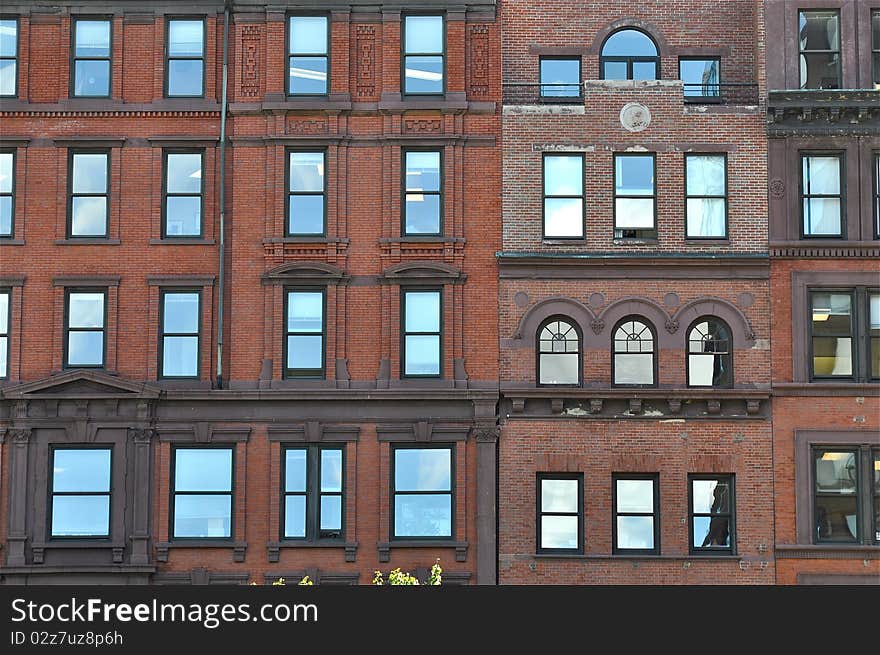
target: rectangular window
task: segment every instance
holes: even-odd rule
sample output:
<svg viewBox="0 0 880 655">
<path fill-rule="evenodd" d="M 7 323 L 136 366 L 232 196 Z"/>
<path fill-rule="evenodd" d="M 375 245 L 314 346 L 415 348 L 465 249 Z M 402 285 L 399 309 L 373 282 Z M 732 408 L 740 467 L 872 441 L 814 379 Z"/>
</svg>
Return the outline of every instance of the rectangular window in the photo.
<svg viewBox="0 0 880 655">
<path fill-rule="evenodd" d="M 166 56 L 166 93 L 168 97 L 202 97 L 204 93 L 204 67 L 205 23 L 203 19 L 172 19 L 168 21 Z"/>
<path fill-rule="evenodd" d="M 111 66 L 112 34 L 111 21 L 104 19 L 86 19 L 78 18 L 73 20 L 73 48 L 71 84 L 71 95 L 75 97 L 109 97 L 111 85 Z"/>
<path fill-rule="evenodd" d="M 164 216 L 162 237 L 202 237 L 202 219 L 204 200 L 204 151 L 166 151 L 164 165 L 165 178 L 163 188 L 164 192 L 163 209 Z"/>
<path fill-rule="evenodd" d="M 287 236 L 323 236 L 325 232 L 325 220 L 326 212 L 325 203 L 326 187 L 325 164 L 325 152 L 321 151 L 308 152 L 298 151 L 289 151 L 287 226 Z"/>
<path fill-rule="evenodd" d="M 686 100 L 703 100 L 716 101 L 720 99 L 720 58 L 680 58 L 679 62 L 680 78 L 683 83 L 684 96 Z"/>
<path fill-rule="evenodd" d="M 288 26 L 288 95 L 317 96 L 326 95 L 328 91 L 329 55 L 329 21 L 327 16 L 290 16 Z"/>
<path fill-rule="evenodd" d="M 584 212 L 584 154 L 560 155 L 545 155 L 543 159 L 543 188 L 544 238 L 583 238 L 585 217 Z"/>
<path fill-rule="evenodd" d="M 453 447 L 404 447 L 394 446 L 393 451 L 392 488 L 392 512 L 393 538 L 414 538 L 451 539 L 453 535 L 454 498 L 453 489 Z"/>
<path fill-rule="evenodd" d="M 343 518 L 344 514 L 343 491 L 344 468 L 343 461 L 343 449 L 339 447 L 288 447 L 283 450 L 284 455 L 283 510 L 284 514 L 282 532 L 282 539 L 302 539 L 306 540 L 339 539 L 343 536 Z"/>
<path fill-rule="evenodd" d="M 873 73 L 873 80 L 876 87 L 880 87 L 880 10 L 873 10 L 871 14 L 872 28 L 872 51 Z"/>
<path fill-rule="evenodd" d="M 69 168 L 69 206 L 68 237 L 106 237 L 108 233 L 109 181 L 110 152 L 80 151 L 70 151 Z"/>
<path fill-rule="evenodd" d="M 690 517 L 691 553 L 734 553 L 735 513 L 734 475 L 689 475 L 689 503 Z"/>
<path fill-rule="evenodd" d="M 840 54 L 840 29 L 839 12 L 834 10 L 799 11 L 800 87 L 806 89 L 840 89 L 841 81 Z"/>
<path fill-rule="evenodd" d="M 324 290 L 287 290 L 286 298 L 285 378 L 323 378 L 325 365 Z"/>
<path fill-rule="evenodd" d="M 867 294 L 868 300 L 868 329 L 869 369 L 869 376 L 871 380 L 876 380 L 880 379 L 880 292 L 874 291 Z"/>
<path fill-rule="evenodd" d="M 104 366 L 106 306 L 107 290 L 67 290 L 65 325 L 65 368 L 80 368 L 84 367 L 99 368 Z"/>
<path fill-rule="evenodd" d="M 0 238 L 7 237 L 11 238 L 14 234 L 15 188 L 15 150 L 5 150 L 0 152 Z"/>
<path fill-rule="evenodd" d="M 803 237 L 840 237 L 844 235 L 842 182 L 843 178 L 843 157 L 839 154 L 801 154 L 802 167 L 801 186 L 802 230 Z"/>
<path fill-rule="evenodd" d="M 859 520 L 859 450 L 827 449 L 815 449 L 814 453 L 815 507 L 816 535 L 817 542 L 859 542 L 860 525 Z"/>
<path fill-rule="evenodd" d="M 442 231 L 442 155 L 440 151 L 420 151 L 404 151 L 405 173 L 404 234 L 408 236 L 431 235 L 440 235 Z"/>
<path fill-rule="evenodd" d="M 880 542 L 880 449 L 874 449 L 872 453 L 872 477 L 873 481 L 872 494 L 873 506 L 872 510 L 873 518 L 873 540 L 875 544 Z"/>
<path fill-rule="evenodd" d="M 725 155 L 689 154 L 685 156 L 686 196 L 686 237 L 692 239 L 723 239 L 727 237 L 727 160 Z"/>
<path fill-rule="evenodd" d="M 619 554 L 641 553 L 646 554 L 659 554 L 659 522 L 657 513 L 659 505 L 658 491 L 659 479 L 657 475 L 637 474 L 633 475 L 613 475 L 613 552 Z"/>
<path fill-rule="evenodd" d="M 540 93 L 542 98 L 581 98 L 581 61 L 580 57 L 548 57 L 540 57 L 540 78 L 541 88 Z"/>
<path fill-rule="evenodd" d="M 51 452 L 50 534 L 52 538 L 110 538 L 111 468 L 112 454 L 110 448 L 68 448 L 52 447 Z"/>
<path fill-rule="evenodd" d="M 873 196 L 874 224 L 874 239 L 880 239 L 880 153 L 874 153 L 874 181 L 873 185 L 874 189 Z"/>
<path fill-rule="evenodd" d="M 851 380 L 866 383 L 880 378 L 880 290 L 857 287 L 853 289 L 811 289 L 809 293 L 810 311 L 811 376 L 813 380 L 830 379 Z"/>
<path fill-rule="evenodd" d="M 614 198 L 614 238 L 656 238 L 656 206 L 655 183 L 656 160 L 654 154 L 639 155 L 629 154 L 614 154 L 615 177 Z"/>
<path fill-rule="evenodd" d="M 404 27 L 403 86 L 404 94 L 444 94 L 445 44 L 445 28 L 443 16 L 410 15 L 404 17 Z"/>
<path fill-rule="evenodd" d="M 13 97 L 17 96 L 18 58 L 18 20 L 14 18 L 0 19 L 0 97 Z"/>
<path fill-rule="evenodd" d="M 205 538 L 230 539 L 232 532 L 233 449 L 229 447 L 221 448 L 190 448 L 178 447 L 173 450 L 172 495 L 172 538 Z"/>
<path fill-rule="evenodd" d="M 401 368 L 404 377 L 441 377 L 442 312 L 441 292 L 437 290 L 402 291 L 402 301 L 403 347 Z"/>
<path fill-rule="evenodd" d="M 11 292 L 7 288 L 0 291 L 0 379 L 5 379 L 9 377 L 9 358 L 10 326 L 11 298 Z"/>
<path fill-rule="evenodd" d="M 196 291 L 162 291 L 161 306 L 162 319 L 160 339 L 161 346 L 160 355 L 160 376 L 166 378 L 195 378 L 199 376 L 200 293 Z"/>
<path fill-rule="evenodd" d="M 583 552 L 583 474 L 551 474 L 538 474 L 537 500 L 538 516 L 537 541 L 539 553 L 567 552 Z"/>
</svg>

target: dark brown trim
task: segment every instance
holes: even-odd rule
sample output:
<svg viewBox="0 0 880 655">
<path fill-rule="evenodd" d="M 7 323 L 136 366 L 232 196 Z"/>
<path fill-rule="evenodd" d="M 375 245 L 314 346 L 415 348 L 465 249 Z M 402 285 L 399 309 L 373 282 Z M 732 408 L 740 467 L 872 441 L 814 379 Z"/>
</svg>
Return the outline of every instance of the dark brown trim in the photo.
<svg viewBox="0 0 880 655">
<path fill-rule="evenodd" d="M 177 287 L 196 287 L 213 286 L 216 276 L 212 275 L 206 275 L 204 276 L 179 276 L 157 277 L 148 277 L 146 281 L 148 286 Z"/>
<path fill-rule="evenodd" d="M 581 253 L 561 252 L 533 253 L 508 251 L 496 253 L 500 279 L 657 279 L 661 280 L 682 279 L 769 279 L 769 259 L 765 254 L 711 255 L 704 257 L 695 257 L 693 253 L 671 254 L 667 256 L 645 255 L 622 256 L 618 253 Z"/>
<path fill-rule="evenodd" d="M 121 276 L 92 277 L 90 276 L 61 276 L 52 278 L 53 286 L 66 287 L 72 286 L 85 287 L 111 287 L 120 285 Z"/>
<path fill-rule="evenodd" d="M 303 442 L 307 443 L 322 442 L 342 443 L 347 442 L 355 442 L 359 440 L 360 425 L 344 425 L 330 424 L 313 421 L 297 424 L 272 424 L 267 427 L 267 438 L 269 442 Z"/>
<path fill-rule="evenodd" d="M 123 147 L 126 141 L 126 138 L 85 136 L 83 137 L 68 137 L 51 140 L 55 147 L 64 148 L 96 148 L 100 149 L 119 148 Z M 108 180 L 108 188 L 109 186 L 109 178 Z"/>
<path fill-rule="evenodd" d="M 797 585 L 843 585 L 847 586 L 860 585 L 880 585 L 880 575 L 859 575 L 837 574 L 821 574 L 797 573 Z"/>
<path fill-rule="evenodd" d="M 376 426 L 377 441 L 382 442 L 406 442 L 429 443 L 435 442 L 443 443 L 467 441 L 471 431 L 471 426 L 467 424 L 456 425 L 432 423 L 428 421 L 419 421 L 415 423 L 381 424 Z"/>
<path fill-rule="evenodd" d="M 880 546 L 865 546 L 848 544 L 830 545 L 777 544 L 774 548 L 776 559 L 812 559 L 835 560 L 841 559 L 864 560 L 873 560 L 880 559 Z"/>
</svg>

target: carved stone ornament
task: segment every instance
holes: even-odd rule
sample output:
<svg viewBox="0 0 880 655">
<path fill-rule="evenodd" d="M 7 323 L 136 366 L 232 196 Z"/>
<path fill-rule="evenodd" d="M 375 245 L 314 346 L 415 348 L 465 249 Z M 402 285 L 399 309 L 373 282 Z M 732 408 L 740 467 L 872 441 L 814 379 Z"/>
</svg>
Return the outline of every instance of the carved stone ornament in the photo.
<svg viewBox="0 0 880 655">
<path fill-rule="evenodd" d="M 780 198 L 784 196 L 786 187 L 785 183 L 782 179 L 776 178 L 770 181 L 769 188 L 770 192 L 773 197 Z"/>
<path fill-rule="evenodd" d="M 675 334 L 678 330 L 680 326 L 678 320 L 668 319 L 665 324 L 665 327 L 668 333 Z"/>
<path fill-rule="evenodd" d="M 590 326 L 594 333 L 598 335 L 605 329 L 605 323 L 602 319 L 595 318 L 590 321 Z"/>
<path fill-rule="evenodd" d="M 474 437 L 478 443 L 496 443 L 500 435 L 500 427 L 492 427 L 490 428 L 478 428 L 474 430 Z"/>
<path fill-rule="evenodd" d="M 130 439 L 137 443 L 149 443 L 151 439 L 155 436 L 155 430 L 148 428 L 128 428 L 128 434 Z"/>
<path fill-rule="evenodd" d="M 31 436 L 32 430 L 29 428 L 13 428 L 10 432 L 10 436 L 13 443 L 26 444 L 29 440 Z"/>
<path fill-rule="evenodd" d="M 628 103 L 621 109 L 620 116 L 621 125 L 628 131 L 633 132 L 641 132 L 648 128 L 651 122 L 651 113 L 647 107 L 639 103 Z"/>
</svg>

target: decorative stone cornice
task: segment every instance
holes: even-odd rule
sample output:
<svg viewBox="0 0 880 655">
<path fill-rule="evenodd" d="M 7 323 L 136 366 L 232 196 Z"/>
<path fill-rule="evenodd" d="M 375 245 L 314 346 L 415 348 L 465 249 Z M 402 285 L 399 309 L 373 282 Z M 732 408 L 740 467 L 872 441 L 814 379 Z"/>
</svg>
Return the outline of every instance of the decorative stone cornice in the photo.
<svg viewBox="0 0 880 655">
<path fill-rule="evenodd" d="M 880 135 L 880 91 L 867 90 L 809 90 L 769 91 L 768 99 L 767 132 L 770 137 L 779 137 L 805 135 Z"/>
</svg>

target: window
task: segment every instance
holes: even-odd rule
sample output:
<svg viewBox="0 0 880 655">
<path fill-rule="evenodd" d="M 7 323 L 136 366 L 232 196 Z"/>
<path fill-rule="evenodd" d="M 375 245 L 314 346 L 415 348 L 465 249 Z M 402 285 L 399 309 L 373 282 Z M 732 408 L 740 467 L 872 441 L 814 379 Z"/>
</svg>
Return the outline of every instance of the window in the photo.
<svg viewBox="0 0 880 655">
<path fill-rule="evenodd" d="M 111 475 L 111 463 L 112 457 L 110 448 L 65 448 L 55 447 L 50 450 L 51 464 L 50 532 L 51 538 L 110 538 Z"/>
<path fill-rule="evenodd" d="M 9 345 L 11 297 L 11 293 L 7 288 L 0 291 L 0 379 L 5 379 L 9 377 Z"/>
<path fill-rule="evenodd" d="M 395 446 L 393 452 L 392 526 L 394 538 L 416 539 L 421 538 L 453 538 L 453 447 L 405 447 Z"/>
<path fill-rule="evenodd" d="M 858 287 L 854 289 L 830 290 L 810 290 L 811 316 L 812 379 L 840 379 L 866 382 L 880 378 L 880 291 Z"/>
<path fill-rule="evenodd" d="M 442 159 L 440 151 L 404 151 L 405 167 L 404 184 L 405 188 L 404 219 L 404 235 L 440 235 L 442 230 Z"/>
<path fill-rule="evenodd" d="M 880 379 L 880 292 L 875 291 L 867 294 L 868 300 L 869 339 L 868 343 L 870 366 L 869 364 L 870 371 L 869 376 L 871 380 L 876 380 Z"/>
<path fill-rule="evenodd" d="M 880 543 L 880 449 L 874 449 L 872 453 L 873 490 L 873 539 L 874 543 Z"/>
<path fill-rule="evenodd" d="M 540 57 L 540 68 L 541 98 L 581 98 L 581 61 L 580 57 L 548 57 Z"/>
<path fill-rule="evenodd" d="M 727 160 L 725 155 L 687 154 L 685 158 L 686 192 L 686 237 L 690 239 L 717 238 L 727 238 L 727 175 L 726 170 Z"/>
<path fill-rule="evenodd" d="M 102 19 L 73 19 L 73 67 L 71 95 L 75 97 L 109 97 L 111 82 L 111 21 Z"/>
<path fill-rule="evenodd" d="M 840 237 L 844 235 L 843 226 L 842 178 L 843 159 L 841 154 L 802 154 L 801 158 L 802 168 L 801 186 L 802 212 L 802 236 L 807 237 Z"/>
<path fill-rule="evenodd" d="M 91 152 L 71 151 L 69 169 L 69 208 L 68 237 L 106 237 L 108 233 L 109 175 L 109 152 Z"/>
<path fill-rule="evenodd" d="M 325 362 L 324 313 L 324 290 L 288 290 L 286 294 L 286 303 L 285 378 L 323 378 Z"/>
<path fill-rule="evenodd" d="M 329 22 L 327 16 L 291 16 L 289 20 L 288 33 L 288 95 L 324 95 L 328 94 L 329 50 Z"/>
<path fill-rule="evenodd" d="M 437 290 L 403 290 L 402 295 L 402 322 L 404 327 L 403 336 L 402 361 L 401 366 L 404 377 L 441 377 L 442 326 L 441 292 Z"/>
<path fill-rule="evenodd" d="M 538 515 L 537 530 L 538 553 L 568 552 L 583 552 L 583 476 L 579 474 L 538 474 L 537 499 Z"/>
<path fill-rule="evenodd" d="M 18 20 L 13 18 L 0 19 L 0 97 L 13 97 L 17 95 L 17 83 L 18 71 L 17 67 L 18 47 Z"/>
<path fill-rule="evenodd" d="M 735 546 L 735 516 L 734 475 L 688 475 L 689 489 L 690 533 L 691 538 L 690 553 L 733 553 Z"/>
<path fill-rule="evenodd" d="M 201 237 L 202 231 L 203 193 L 204 188 L 203 173 L 204 151 L 165 151 L 164 204 L 163 237 Z"/>
<path fill-rule="evenodd" d="M 872 49 L 873 71 L 873 80 L 876 87 L 880 87 L 880 10 L 875 10 L 871 12 L 872 28 Z"/>
<path fill-rule="evenodd" d="M 80 367 L 100 368 L 104 366 L 106 305 L 107 290 L 85 290 L 81 291 L 67 290 L 65 333 L 65 368 Z"/>
<path fill-rule="evenodd" d="M 880 239 L 880 153 L 874 153 L 874 191 L 873 195 L 874 215 L 874 235 L 875 239 Z"/>
<path fill-rule="evenodd" d="M 656 213 L 655 176 L 656 164 L 655 155 L 614 154 L 615 176 L 614 203 L 614 238 L 657 238 L 655 217 Z"/>
<path fill-rule="evenodd" d="M 860 542 L 859 507 L 860 503 L 859 494 L 860 479 L 859 472 L 859 451 L 838 449 L 833 450 L 820 448 L 814 450 L 815 478 L 815 494 L 814 498 L 816 537 L 817 542 Z"/>
<path fill-rule="evenodd" d="M 232 535 L 233 448 L 178 448 L 173 449 L 172 496 L 172 512 L 171 521 L 173 538 L 206 538 L 229 539 Z"/>
<path fill-rule="evenodd" d="M 733 382 L 732 361 L 732 341 L 730 329 L 724 322 L 716 317 L 700 317 L 691 326 L 688 332 L 688 356 L 687 369 L 689 386 L 722 388 L 731 387 Z"/>
<path fill-rule="evenodd" d="M 659 520 L 657 514 L 659 505 L 658 488 L 659 480 L 657 475 L 634 474 L 636 475 L 613 475 L 613 553 L 618 554 L 628 554 L 632 553 L 659 554 Z"/>
<path fill-rule="evenodd" d="M 404 94 L 442 94 L 444 90 L 444 69 L 445 29 L 443 16 L 408 15 L 404 19 L 404 55 L 403 59 L 404 77 L 403 84 Z"/>
<path fill-rule="evenodd" d="M 660 60 L 656 44 L 646 33 L 635 29 L 622 29 L 609 36 L 603 45 L 600 58 L 600 64 L 602 79 L 613 80 L 654 80 L 659 78 Z"/>
<path fill-rule="evenodd" d="M 577 329 L 566 319 L 562 317 L 554 317 L 544 322 L 538 331 L 538 380 L 541 385 L 576 385 L 580 383 L 581 366 L 580 361 L 580 335 Z"/>
<path fill-rule="evenodd" d="M 654 343 L 655 339 L 653 327 L 640 317 L 627 317 L 618 323 L 614 331 L 613 358 L 613 379 L 615 385 L 655 385 L 656 360 Z"/>
<path fill-rule="evenodd" d="M 166 55 L 166 67 L 167 79 L 166 94 L 170 97 L 202 97 L 204 93 L 204 60 L 205 26 L 204 19 L 170 19 L 168 23 Z"/>
<path fill-rule="evenodd" d="M 162 323 L 161 327 L 160 376 L 167 378 L 197 378 L 199 374 L 200 293 L 196 291 L 163 291 L 161 301 Z"/>
<path fill-rule="evenodd" d="M 12 237 L 14 233 L 14 216 L 15 204 L 14 200 L 15 188 L 15 151 L 0 151 L 0 237 Z"/>
<path fill-rule="evenodd" d="M 679 76 L 683 83 L 683 91 L 685 99 L 702 100 L 720 100 L 720 58 L 686 58 L 682 57 L 679 61 Z"/>
<path fill-rule="evenodd" d="M 325 164 L 325 153 L 321 151 L 306 152 L 300 151 L 290 151 L 288 154 L 289 160 L 288 183 L 287 236 L 323 236 L 325 232 L 325 199 L 326 187 Z"/>
<path fill-rule="evenodd" d="M 543 186 L 544 238 L 583 238 L 585 217 L 584 212 L 584 185 L 583 178 L 584 158 L 583 154 L 561 155 L 549 155 L 545 154 L 543 158 Z"/>
<path fill-rule="evenodd" d="M 338 447 L 289 447 L 284 449 L 283 498 L 284 513 L 282 538 L 312 540 L 341 538 L 343 534 L 343 450 Z"/>
<path fill-rule="evenodd" d="M 807 89 L 838 89 L 841 84 L 839 12 L 834 10 L 799 11 L 800 87 Z"/>
</svg>

